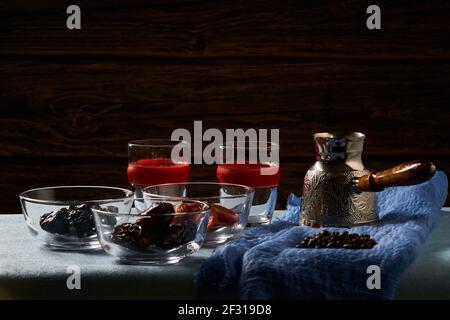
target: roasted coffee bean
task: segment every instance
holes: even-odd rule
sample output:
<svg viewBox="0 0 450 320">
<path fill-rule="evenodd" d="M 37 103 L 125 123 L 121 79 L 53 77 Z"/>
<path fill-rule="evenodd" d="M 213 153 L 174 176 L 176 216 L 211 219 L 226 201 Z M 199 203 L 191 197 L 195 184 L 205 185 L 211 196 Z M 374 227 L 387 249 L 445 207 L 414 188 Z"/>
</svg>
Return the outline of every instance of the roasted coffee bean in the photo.
<svg viewBox="0 0 450 320">
<path fill-rule="evenodd" d="M 311 237 L 307 237 L 300 242 L 297 246 L 299 248 L 335 248 L 358 249 L 369 249 L 376 245 L 376 241 L 370 238 L 370 235 L 361 235 L 353 233 L 353 234 L 346 231 L 342 233 L 336 232 L 329 232 L 324 230 L 319 233 Z"/>
</svg>

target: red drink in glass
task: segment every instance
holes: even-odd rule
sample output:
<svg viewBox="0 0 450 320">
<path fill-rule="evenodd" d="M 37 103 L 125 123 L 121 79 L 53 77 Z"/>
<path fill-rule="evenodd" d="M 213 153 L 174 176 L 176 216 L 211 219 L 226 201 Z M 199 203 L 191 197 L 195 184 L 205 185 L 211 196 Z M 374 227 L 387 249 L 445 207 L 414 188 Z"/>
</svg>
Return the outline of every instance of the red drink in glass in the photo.
<svg viewBox="0 0 450 320">
<path fill-rule="evenodd" d="M 278 186 L 280 179 L 280 169 L 278 164 L 273 164 L 255 163 L 257 164 L 245 163 L 242 164 L 234 163 L 232 164 L 219 164 L 217 168 L 216 174 L 218 182 L 225 183 L 230 183 L 246 185 L 255 188 L 266 188 Z M 267 174 L 261 176 L 261 169 L 263 169 Z"/>
<path fill-rule="evenodd" d="M 217 165 L 216 176 L 218 182 L 225 183 L 239 184 L 249 186 L 255 189 L 254 197 L 249 219 L 249 223 L 254 224 L 262 224 L 270 222 L 275 208 L 277 196 L 277 188 L 280 182 L 281 174 L 278 157 L 279 146 L 274 143 L 256 143 L 252 142 L 244 143 L 239 144 L 234 144 L 221 146 L 221 151 L 222 163 Z M 251 153 L 259 158 L 256 161 L 250 158 Z M 262 160 L 260 151 L 263 151 L 266 161 Z"/>
<path fill-rule="evenodd" d="M 189 159 L 184 159 L 186 148 L 190 148 L 190 144 L 185 141 L 173 141 L 166 139 L 148 139 L 146 140 L 137 140 L 129 142 L 128 147 L 128 163 L 127 174 L 129 182 L 135 187 L 135 193 L 136 197 L 142 197 L 142 191 L 145 187 L 156 184 L 189 182 L 190 170 Z"/>
<path fill-rule="evenodd" d="M 130 184 L 135 185 L 151 185 L 167 183 L 180 183 L 189 181 L 190 173 L 190 168 L 189 164 L 181 163 L 175 163 L 170 159 L 159 158 L 161 159 L 142 159 L 134 162 L 130 162 L 128 165 L 127 173 Z"/>
</svg>

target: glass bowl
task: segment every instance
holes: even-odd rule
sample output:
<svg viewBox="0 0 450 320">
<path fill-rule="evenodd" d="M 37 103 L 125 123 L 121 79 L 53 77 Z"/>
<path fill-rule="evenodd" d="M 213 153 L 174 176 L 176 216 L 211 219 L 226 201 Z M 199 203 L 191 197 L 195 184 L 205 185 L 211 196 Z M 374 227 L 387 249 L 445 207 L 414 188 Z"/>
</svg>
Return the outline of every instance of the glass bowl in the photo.
<svg viewBox="0 0 450 320">
<path fill-rule="evenodd" d="M 239 235 L 240 235 L 247 223 L 254 195 L 254 189 L 250 187 L 242 185 L 225 183 L 205 182 L 188 182 L 184 183 L 160 184 L 147 187 L 143 190 L 144 198 L 151 197 L 179 197 L 183 199 L 201 201 L 208 203 L 211 207 L 211 212 L 208 223 L 208 230 L 206 238 L 206 243 L 211 244 L 219 244 Z"/>
<path fill-rule="evenodd" d="M 126 211 L 131 208 L 134 195 L 132 191 L 126 189 L 104 186 L 58 186 L 33 189 L 23 192 L 19 196 L 26 223 L 32 235 L 38 237 L 47 247 L 57 250 L 86 250 L 101 249 L 97 238 L 94 220 L 91 209 L 94 207 L 98 208 L 107 206 L 110 210 L 121 211 Z"/>
<path fill-rule="evenodd" d="M 107 210 L 93 209 L 97 233 L 102 248 L 108 253 L 118 258 L 122 263 L 135 264 L 153 264 L 160 265 L 178 263 L 181 259 L 198 251 L 203 244 L 205 238 L 210 210 L 209 205 L 204 202 L 185 200 L 179 198 L 159 197 L 157 199 L 139 198 L 134 199 L 134 207 L 128 211 L 114 212 Z"/>
</svg>

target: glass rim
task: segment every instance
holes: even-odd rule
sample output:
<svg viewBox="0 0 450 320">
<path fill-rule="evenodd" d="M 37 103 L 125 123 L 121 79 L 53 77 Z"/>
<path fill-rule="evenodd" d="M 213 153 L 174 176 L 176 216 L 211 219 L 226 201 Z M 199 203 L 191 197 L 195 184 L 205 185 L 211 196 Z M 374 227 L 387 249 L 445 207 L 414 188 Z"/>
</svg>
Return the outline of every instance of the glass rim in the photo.
<svg viewBox="0 0 450 320">
<path fill-rule="evenodd" d="M 170 197 L 175 197 L 181 199 L 186 199 L 191 200 L 200 199 L 197 201 L 202 201 L 216 199 L 228 199 L 239 198 L 253 193 L 256 191 L 252 187 L 240 184 L 225 183 L 215 182 L 182 182 L 178 183 L 166 183 L 162 184 L 150 185 L 146 187 L 142 190 L 143 194 L 149 197 L 159 198 Z M 181 196 L 172 196 L 160 195 L 153 193 L 146 192 L 146 188 L 147 189 L 154 187 L 179 186 L 184 185 L 199 185 L 222 186 L 237 187 L 245 189 L 247 192 L 235 195 L 228 195 L 206 196 L 189 196 L 185 197 Z"/>
<path fill-rule="evenodd" d="M 177 197 L 165 197 L 165 201 L 161 201 L 164 202 L 177 201 L 181 201 L 193 203 L 198 203 L 202 205 L 203 210 L 199 211 L 172 213 L 156 214 L 142 215 L 142 217 L 161 216 L 159 217 L 170 216 L 181 216 L 201 214 L 206 214 L 211 209 L 211 205 L 206 202 L 197 200 L 181 198 Z M 113 212 L 105 210 L 101 210 L 93 208 L 90 210 L 100 213 L 112 215 L 117 216 L 139 216 L 142 212 L 131 213 L 117 212 Z M 132 198 L 133 204 L 137 201 L 145 201 L 151 198 L 147 197 L 148 198 Z M 150 199 L 152 199 L 160 201 L 162 198 L 157 197 L 156 197 Z M 151 209 L 151 206 L 145 209 Z"/>
<path fill-rule="evenodd" d="M 103 186 L 89 185 L 70 185 L 68 186 L 62 186 L 40 187 L 31 189 L 24 191 L 19 194 L 20 199 L 28 202 L 42 204 L 67 205 L 67 203 L 85 202 L 90 203 L 92 202 L 95 203 L 107 201 L 107 202 L 134 199 L 134 192 L 128 189 L 123 188 L 119 187 Z M 129 195 L 115 198 L 94 199 L 88 200 L 76 200 L 78 199 L 70 200 L 47 200 L 34 198 L 26 195 L 29 193 L 39 191 L 58 189 L 83 189 L 81 188 L 89 189 L 97 189 L 112 190 L 121 191 Z"/>
<path fill-rule="evenodd" d="M 348 132 L 342 131 L 344 132 L 320 132 L 313 134 L 313 138 L 314 140 L 322 138 L 325 139 L 340 139 L 344 138 L 350 141 L 357 141 L 364 140 L 365 138 L 365 134 L 361 132 Z"/>
<path fill-rule="evenodd" d="M 190 144 L 188 141 L 184 140 L 176 140 L 176 141 L 169 139 L 139 139 L 137 140 L 132 140 L 128 142 L 128 147 L 173 147 L 180 143 L 185 144 L 183 145 L 189 146 Z"/>
<path fill-rule="evenodd" d="M 219 149 L 227 149 L 231 148 L 238 149 L 258 149 L 260 146 L 261 141 L 255 140 L 248 140 L 250 141 L 244 140 L 245 145 L 243 146 L 238 146 L 237 143 L 233 142 L 234 143 L 228 144 L 226 143 L 219 146 Z M 265 141 L 263 145 L 272 147 L 270 148 L 273 149 L 279 149 L 279 144 L 274 142 L 269 141 Z M 254 147 L 255 146 L 250 146 L 248 145 L 255 142 L 256 146 Z"/>
</svg>

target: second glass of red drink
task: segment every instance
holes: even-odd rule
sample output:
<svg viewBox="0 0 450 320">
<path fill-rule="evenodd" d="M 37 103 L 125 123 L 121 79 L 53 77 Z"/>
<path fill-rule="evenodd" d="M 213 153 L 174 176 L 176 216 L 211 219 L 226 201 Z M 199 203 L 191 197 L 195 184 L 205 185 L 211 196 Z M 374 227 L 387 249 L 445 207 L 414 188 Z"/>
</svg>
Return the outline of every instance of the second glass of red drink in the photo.
<svg viewBox="0 0 450 320">
<path fill-rule="evenodd" d="M 270 223 L 274 212 L 277 198 L 277 189 L 281 176 L 281 172 L 279 164 L 279 148 L 278 144 L 270 142 L 252 141 L 239 142 L 227 145 L 220 146 L 220 162 L 217 167 L 216 173 L 217 181 L 223 183 L 231 183 L 245 185 L 255 189 L 255 193 L 249 219 L 249 224 L 261 224 Z"/>
<path fill-rule="evenodd" d="M 142 197 L 142 191 L 146 186 L 165 183 L 177 183 L 188 182 L 190 177 L 190 168 L 189 159 L 186 159 L 184 152 L 190 148 L 190 144 L 185 141 L 174 141 L 167 139 L 148 139 L 144 140 L 135 140 L 128 143 L 128 165 L 127 172 L 129 183 L 134 186 L 136 197 Z M 173 152 L 175 147 L 177 152 Z"/>
</svg>

